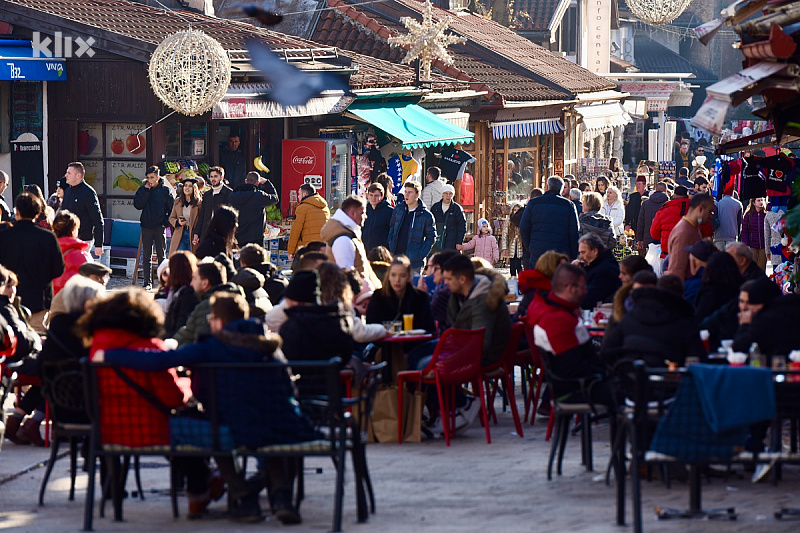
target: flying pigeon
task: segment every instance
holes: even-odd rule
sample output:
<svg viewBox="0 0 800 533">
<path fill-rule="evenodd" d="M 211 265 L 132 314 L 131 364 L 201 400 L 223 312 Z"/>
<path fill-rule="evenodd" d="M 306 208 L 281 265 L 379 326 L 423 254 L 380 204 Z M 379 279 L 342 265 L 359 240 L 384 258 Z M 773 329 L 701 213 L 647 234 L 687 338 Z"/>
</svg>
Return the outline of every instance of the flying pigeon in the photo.
<svg viewBox="0 0 800 533">
<path fill-rule="evenodd" d="M 277 24 L 283 20 L 283 16 L 273 9 L 267 9 L 261 5 L 249 4 L 237 4 L 231 6 L 223 11 L 224 14 L 242 12 L 247 15 L 258 20 L 269 27 Z"/>
<path fill-rule="evenodd" d="M 317 72 L 311 73 L 305 72 L 290 64 L 271 51 L 269 47 L 263 43 L 253 40 L 247 40 L 247 47 L 250 53 L 251 63 L 260 73 L 271 86 L 271 91 L 263 96 L 285 106 L 298 106 L 306 104 L 310 99 L 324 91 L 342 91 L 346 94 L 351 94 L 347 81 L 338 75 L 328 72 Z"/>
</svg>

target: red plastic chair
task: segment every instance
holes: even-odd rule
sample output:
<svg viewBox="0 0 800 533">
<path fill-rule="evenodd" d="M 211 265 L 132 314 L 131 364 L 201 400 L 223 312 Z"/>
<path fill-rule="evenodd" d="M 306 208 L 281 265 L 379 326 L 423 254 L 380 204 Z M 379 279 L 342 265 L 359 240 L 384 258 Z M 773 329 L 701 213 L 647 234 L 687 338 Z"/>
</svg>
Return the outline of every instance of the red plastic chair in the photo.
<svg viewBox="0 0 800 533">
<path fill-rule="evenodd" d="M 524 323 L 516 322 L 512 327 L 509 339 L 504 352 L 500 360 L 490 366 L 482 368 L 483 378 L 486 387 L 488 415 L 497 425 L 497 418 L 494 406 L 494 402 L 501 379 L 505 389 L 518 436 L 523 437 L 523 431 L 514 395 L 514 385 L 513 374 L 514 360 L 517 353 L 520 339 L 524 331 Z"/>
<path fill-rule="evenodd" d="M 429 364 L 422 370 L 403 371 L 397 373 L 398 385 L 398 443 L 402 443 L 403 429 L 403 407 L 404 385 L 406 381 L 436 385 L 443 424 L 446 446 L 450 445 L 451 433 L 455 431 L 455 389 L 465 383 L 472 383 L 474 393 L 481 403 L 481 411 L 487 439 L 487 443 L 491 443 L 490 431 L 484 394 L 480 362 L 482 353 L 485 328 L 469 330 L 451 328 L 442 333 Z"/>
<path fill-rule="evenodd" d="M 536 413 L 539 406 L 540 395 L 542 387 L 545 367 L 539 348 L 535 345 L 533 333 L 533 328 L 526 325 L 524 329 L 530 347 L 529 360 L 526 364 L 530 364 L 532 371 L 537 373 L 537 382 L 535 398 L 530 408 L 531 418 L 531 425 L 534 424 Z M 554 426 L 555 418 L 553 415 L 553 410 L 551 405 L 551 409 L 546 434 L 546 441 L 550 440 Z M 529 394 L 529 402 L 533 395 Z M 528 411 L 528 406 L 526 403 L 526 414 Z"/>
</svg>

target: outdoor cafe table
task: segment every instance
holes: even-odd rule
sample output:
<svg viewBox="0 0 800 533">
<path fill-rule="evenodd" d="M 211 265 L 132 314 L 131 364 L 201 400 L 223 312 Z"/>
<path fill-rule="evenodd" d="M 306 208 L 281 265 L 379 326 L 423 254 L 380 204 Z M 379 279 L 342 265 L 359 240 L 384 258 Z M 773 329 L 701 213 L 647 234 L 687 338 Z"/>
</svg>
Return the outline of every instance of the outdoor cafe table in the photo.
<svg viewBox="0 0 800 533">
<path fill-rule="evenodd" d="M 396 382 L 396 376 L 398 371 L 408 370 L 407 360 L 403 349 L 403 345 L 410 342 L 422 343 L 435 338 L 434 334 L 407 334 L 403 332 L 389 335 L 381 339 L 382 347 L 382 360 L 389 363 L 391 371 L 386 373 L 387 377 L 391 376 L 392 382 Z M 391 354 L 387 358 L 387 354 Z"/>
</svg>

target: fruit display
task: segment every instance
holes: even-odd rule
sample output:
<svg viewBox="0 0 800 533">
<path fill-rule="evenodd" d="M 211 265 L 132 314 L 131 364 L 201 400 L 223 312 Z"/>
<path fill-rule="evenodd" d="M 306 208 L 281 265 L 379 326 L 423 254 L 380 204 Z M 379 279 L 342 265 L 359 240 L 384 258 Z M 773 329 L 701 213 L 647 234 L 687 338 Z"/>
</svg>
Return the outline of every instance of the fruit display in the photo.
<svg viewBox="0 0 800 533">
<path fill-rule="evenodd" d="M 207 163 L 203 162 L 198 167 L 198 172 L 203 176 L 208 176 L 208 175 L 210 171 L 210 167 Z"/>
<path fill-rule="evenodd" d="M 125 191 L 134 192 L 143 184 L 141 180 L 137 178 L 131 173 L 123 171 L 120 171 L 120 173 L 114 180 L 112 187 L 115 188 L 119 188 Z"/>
</svg>

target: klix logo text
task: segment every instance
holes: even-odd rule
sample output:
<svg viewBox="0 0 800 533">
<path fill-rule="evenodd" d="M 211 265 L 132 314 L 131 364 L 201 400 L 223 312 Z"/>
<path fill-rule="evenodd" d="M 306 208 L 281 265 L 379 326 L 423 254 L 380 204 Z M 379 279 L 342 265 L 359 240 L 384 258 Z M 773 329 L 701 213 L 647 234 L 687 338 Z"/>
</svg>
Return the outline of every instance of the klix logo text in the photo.
<svg viewBox="0 0 800 533">
<path fill-rule="evenodd" d="M 90 57 L 94 57 L 95 51 L 90 47 L 96 42 L 92 36 L 85 40 L 81 37 L 75 37 L 63 36 L 61 32 L 56 32 L 52 38 L 37 32 L 33 32 L 31 41 L 34 58 L 43 57 L 59 57 L 64 58 L 81 57 L 85 56 Z"/>
</svg>

